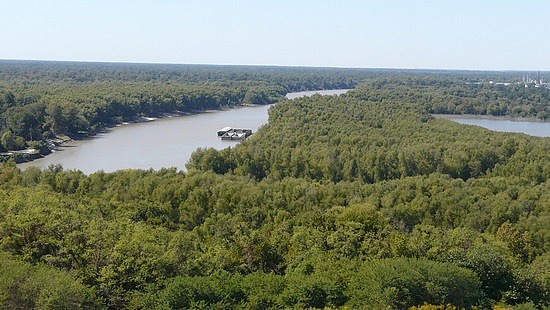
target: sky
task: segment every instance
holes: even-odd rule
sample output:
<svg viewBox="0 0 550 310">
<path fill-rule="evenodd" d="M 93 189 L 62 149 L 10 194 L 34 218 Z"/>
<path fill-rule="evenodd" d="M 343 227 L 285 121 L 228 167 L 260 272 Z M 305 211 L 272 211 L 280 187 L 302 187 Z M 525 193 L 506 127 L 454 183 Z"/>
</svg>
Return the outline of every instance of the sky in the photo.
<svg viewBox="0 0 550 310">
<path fill-rule="evenodd" d="M 234 0 L 37 0 L 0 0 L 0 59 L 201 64 L 259 65 L 378 68 L 495 70 L 550 70 L 550 0 L 315 0 Z"/>
</svg>

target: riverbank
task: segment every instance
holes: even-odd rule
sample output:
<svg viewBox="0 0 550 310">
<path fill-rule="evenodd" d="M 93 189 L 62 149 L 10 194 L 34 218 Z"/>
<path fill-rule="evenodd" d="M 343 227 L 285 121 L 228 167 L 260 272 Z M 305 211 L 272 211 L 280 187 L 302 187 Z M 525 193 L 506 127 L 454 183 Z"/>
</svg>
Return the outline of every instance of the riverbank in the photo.
<svg viewBox="0 0 550 310">
<path fill-rule="evenodd" d="M 247 107 L 268 106 L 263 104 L 241 104 L 233 106 L 221 106 L 215 109 L 198 110 L 184 111 L 175 111 L 163 113 L 157 116 L 138 116 L 129 121 L 122 122 L 117 124 L 117 126 L 135 123 L 149 122 L 161 119 L 186 116 L 195 115 L 206 113 L 209 113 L 221 111 L 227 111 L 240 108 Z"/>
<path fill-rule="evenodd" d="M 290 100 L 308 96 L 319 95 L 339 95 L 344 94 L 349 91 L 354 89 L 337 89 L 333 90 L 321 90 L 303 91 L 299 92 L 287 93 L 285 96 L 286 99 Z"/>
<path fill-rule="evenodd" d="M 19 163 L 28 162 L 43 157 L 39 150 L 31 148 L 29 148 L 24 150 L 12 151 L 4 152 L 0 153 L 0 162 L 5 162 L 9 160 L 10 159 L 14 159 L 15 163 Z"/>
<path fill-rule="evenodd" d="M 35 166 L 44 170 L 51 164 L 60 164 L 66 169 L 76 169 L 88 174 L 101 170 L 111 172 L 122 169 L 160 169 L 166 167 L 175 167 L 182 170 L 186 169 L 185 164 L 193 152 L 198 148 L 209 148 L 222 149 L 235 146 L 241 141 L 223 141 L 215 134 L 219 128 L 226 126 L 237 128 L 249 128 L 256 132 L 263 125 L 267 122 L 269 108 L 273 105 L 238 105 L 231 107 L 169 113 L 155 116 L 154 119 L 142 118 L 133 119 L 125 124 L 120 123 L 100 131 L 94 136 L 78 140 L 66 142 L 50 155 L 38 159 L 32 162 L 18 164 L 19 169 Z"/>
<path fill-rule="evenodd" d="M 223 111 L 227 111 L 246 107 L 263 106 L 265 105 L 261 105 L 242 104 L 237 106 L 227 107 L 221 107 L 218 109 L 198 110 L 188 111 L 175 111 L 167 113 L 163 113 L 157 116 L 137 116 L 129 120 L 106 125 L 100 128 L 96 131 L 90 134 L 70 137 L 65 135 L 60 135 L 45 141 L 50 151 L 48 154 L 41 154 L 37 153 L 32 156 L 27 156 L 23 157 L 19 156 L 14 157 L 14 158 L 18 164 L 32 162 L 32 161 L 42 159 L 60 150 L 60 148 L 71 146 L 72 143 L 94 139 L 97 135 L 109 133 L 113 128 L 120 128 L 128 125 L 152 122 L 159 120 L 173 118 L 183 117 Z M 22 151 L 15 151 L 14 153 L 28 152 L 28 150 L 24 150 Z"/>
<path fill-rule="evenodd" d="M 136 116 L 129 120 L 110 123 L 98 128 L 94 132 L 87 134 L 69 136 L 61 135 L 54 138 L 45 140 L 50 151 L 46 153 L 36 154 L 32 156 L 26 155 L 24 159 L 20 156 L 16 158 L 18 163 L 25 163 L 42 159 L 58 151 L 65 146 L 71 146 L 77 142 L 90 140 L 94 139 L 97 135 L 107 133 L 111 131 L 111 129 L 118 128 L 128 125 L 135 124 L 152 122 L 163 119 L 173 118 L 225 111 L 237 110 L 243 108 L 251 108 L 270 105 L 258 104 L 243 104 L 245 103 L 233 106 L 221 106 L 215 109 L 196 110 L 188 111 L 175 111 L 153 116 Z M 316 90 L 291 93 L 286 94 L 281 100 L 289 100 L 306 96 L 310 96 L 315 94 L 326 95 L 339 95 L 347 92 L 351 89 L 337 89 L 335 90 Z"/>
<path fill-rule="evenodd" d="M 209 148 L 222 149 L 236 146 L 241 141 L 222 141 L 216 134 L 220 127 L 226 126 L 248 128 L 257 131 L 259 127 L 267 122 L 268 115 L 267 110 L 272 106 L 257 106 L 232 109 L 225 111 L 205 111 L 183 117 L 167 117 L 153 121 L 128 124 L 106 130 L 88 139 L 70 142 L 62 146 L 55 153 L 29 163 L 17 164 L 21 170 L 34 166 L 45 170 L 50 165 L 60 164 L 66 169 L 77 169 L 88 175 L 100 170 L 108 172 L 124 169 L 158 169 L 172 167 L 182 170 L 186 169 L 185 165 L 193 152 L 199 148 Z"/>
</svg>

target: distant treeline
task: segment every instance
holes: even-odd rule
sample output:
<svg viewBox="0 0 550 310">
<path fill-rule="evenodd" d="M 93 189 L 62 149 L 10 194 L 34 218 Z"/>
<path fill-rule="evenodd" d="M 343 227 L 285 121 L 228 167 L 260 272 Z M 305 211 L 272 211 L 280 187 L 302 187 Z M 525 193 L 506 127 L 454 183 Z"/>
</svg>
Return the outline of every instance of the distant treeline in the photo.
<svg viewBox="0 0 550 310">
<path fill-rule="evenodd" d="M 421 104 L 381 96 L 370 101 L 374 92 L 366 85 L 339 97 L 317 96 L 276 103 L 269 111 L 269 123 L 236 147 L 224 150 L 198 149 L 192 156 L 186 173 L 169 167 L 158 171 L 128 170 L 88 175 L 53 165 L 42 171 L 34 166 L 21 171 L 11 162 L 0 164 L 0 307 L 8 309 L 54 308 L 161 309 L 387 309 L 431 310 L 474 309 L 547 309 L 550 305 L 550 139 L 519 134 L 501 133 L 433 118 Z M 400 92 L 417 93 L 417 86 L 401 85 Z"/>
<path fill-rule="evenodd" d="M 361 86 L 362 99 L 373 101 L 389 101 L 413 103 L 426 109 L 429 113 L 438 114 L 469 114 L 499 116 L 524 117 L 535 118 L 541 120 L 550 120 L 550 89 L 543 87 L 536 87 L 532 84 L 527 87 L 522 83 L 513 83 L 508 85 L 489 83 L 473 83 L 448 79 L 439 79 L 427 76 L 413 78 L 388 78 L 371 80 Z"/>
</svg>

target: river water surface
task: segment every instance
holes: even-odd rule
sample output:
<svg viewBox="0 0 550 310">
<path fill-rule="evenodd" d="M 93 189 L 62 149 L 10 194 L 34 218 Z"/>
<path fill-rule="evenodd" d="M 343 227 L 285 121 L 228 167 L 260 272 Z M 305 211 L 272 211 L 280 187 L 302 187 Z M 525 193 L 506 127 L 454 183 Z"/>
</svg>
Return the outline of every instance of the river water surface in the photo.
<svg viewBox="0 0 550 310">
<path fill-rule="evenodd" d="M 87 174 L 102 170 L 106 172 L 132 168 L 139 169 L 147 169 L 152 168 L 157 170 L 164 167 L 175 167 L 181 170 L 185 170 L 185 165 L 193 152 L 199 147 L 212 147 L 219 150 L 239 143 L 235 141 L 221 141 L 216 134 L 217 130 L 227 126 L 235 128 L 251 128 L 254 132 L 268 120 L 268 110 L 271 105 L 249 106 L 220 111 L 215 111 L 186 116 L 159 119 L 149 122 L 127 124 L 110 129 L 86 140 L 74 141 L 64 145 L 54 152 L 46 157 L 18 165 L 22 170 L 33 165 L 43 169 L 52 164 L 60 164 L 66 169 L 77 169 Z M 324 95 L 342 94 L 348 90 L 324 90 L 320 91 L 291 93 L 287 94 L 287 98 L 292 99 L 317 93 Z"/>
<path fill-rule="evenodd" d="M 479 116 L 480 117 L 472 116 L 450 115 L 435 115 L 438 117 L 448 119 L 462 124 L 475 125 L 487 128 L 494 131 L 523 133 L 534 136 L 543 137 L 550 137 L 550 122 L 528 121 L 507 119 L 495 117 L 497 118 L 490 117 L 490 118 Z"/>
</svg>

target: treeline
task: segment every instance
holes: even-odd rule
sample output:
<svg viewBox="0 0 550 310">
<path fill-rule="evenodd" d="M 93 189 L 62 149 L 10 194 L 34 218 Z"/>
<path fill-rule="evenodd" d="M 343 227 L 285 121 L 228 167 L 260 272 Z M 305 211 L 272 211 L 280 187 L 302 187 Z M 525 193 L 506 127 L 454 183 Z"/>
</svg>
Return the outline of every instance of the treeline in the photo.
<svg viewBox="0 0 550 310">
<path fill-rule="evenodd" d="M 37 139 L 54 134 L 74 134 L 93 131 L 99 127 L 130 119 L 137 116 L 157 116 L 163 113 L 178 111 L 193 111 L 235 106 L 245 103 L 265 104 L 274 102 L 282 97 L 285 91 L 275 86 L 255 86 L 230 88 L 225 86 L 159 85 L 150 86 L 137 84 L 116 85 L 102 84 L 91 87 L 85 86 L 72 86 L 60 89 L 52 89 L 58 93 L 52 95 L 45 93 L 37 103 L 21 104 L 7 98 L 14 97 L 11 93 L 3 93 L 5 99 L 0 101 L 3 113 L 3 125 L 15 134 L 29 140 Z M 61 99 L 59 94 L 64 95 Z"/>
<path fill-rule="evenodd" d="M 331 88 L 350 88 L 360 81 L 367 77 L 385 75 L 388 70 L 364 69 L 297 67 L 201 65 L 151 64 L 98 63 L 58 62 L 36 61 L 0 61 L 0 80 L 8 86 L 42 84 L 83 84 L 136 82 L 184 84 L 193 84 L 209 82 L 239 82 L 260 81 L 288 87 L 288 91 L 295 91 Z"/>
<path fill-rule="evenodd" d="M 47 295 L 61 308 L 158 309 L 203 308 L 217 309 L 346 308 L 437 309 L 488 309 L 498 306 L 520 309 L 543 309 L 550 306 L 549 240 L 550 228 L 550 139 L 495 132 L 432 118 L 422 106 L 395 100 L 369 101 L 361 89 L 339 97 L 316 96 L 278 103 L 270 109 L 269 124 L 234 148 L 222 150 L 199 149 L 188 164 L 188 173 L 169 168 L 157 171 L 127 170 L 111 173 L 97 172 L 88 176 L 78 171 L 65 171 L 58 165 L 42 171 L 32 167 L 20 172 L 11 161 L 0 167 L 0 270 L 26 270 L 30 278 L 52 273 L 44 288 L 23 301 L 18 293 L 32 285 L 9 272 L 0 273 L 0 291 L 0 304 L 6 308 L 41 307 Z M 74 283 L 70 297 L 62 296 L 48 283 Z"/>
<path fill-rule="evenodd" d="M 373 101 L 390 101 L 414 103 L 426 109 L 431 114 L 470 114 L 496 116 L 527 117 L 543 120 L 550 120 L 550 89 L 542 87 L 535 87 L 534 83 L 529 85 L 513 83 L 509 85 L 493 84 L 486 80 L 474 83 L 470 80 L 458 79 L 440 79 L 429 76 L 409 78 L 389 78 L 373 80 L 361 86 L 362 99 Z M 513 78 L 509 81 L 515 82 Z"/>
</svg>

